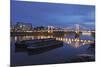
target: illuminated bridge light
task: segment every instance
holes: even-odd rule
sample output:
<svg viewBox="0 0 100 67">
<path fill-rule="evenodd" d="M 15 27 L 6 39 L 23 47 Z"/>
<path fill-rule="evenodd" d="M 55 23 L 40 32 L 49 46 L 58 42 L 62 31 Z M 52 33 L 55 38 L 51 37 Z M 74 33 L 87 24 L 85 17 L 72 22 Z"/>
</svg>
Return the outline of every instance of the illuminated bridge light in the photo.
<svg viewBox="0 0 100 67">
<path fill-rule="evenodd" d="M 47 37 L 50 38 L 50 36 Z"/>
<path fill-rule="evenodd" d="M 68 40 L 71 41 L 71 39 Z"/>
<path fill-rule="evenodd" d="M 89 39 L 88 42 L 91 42 Z"/>
<path fill-rule="evenodd" d="M 68 40 L 66 37 L 66 42 Z"/>
<path fill-rule="evenodd" d="M 78 42 L 81 40 L 77 39 Z"/>
<path fill-rule="evenodd" d="M 61 40 L 63 40 L 62 37 Z"/>
<path fill-rule="evenodd" d="M 49 29 L 48 32 L 49 33 L 50 33 Z"/>
<path fill-rule="evenodd" d="M 58 40 L 59 40 L 59 38 L 55 38 Z"/>
<path fill-rule="evenodd" d="M 41 36 L 41 40 L 42 39 L 45 37 Z"/>
<path fill-rule="evenodd" d="M 17 38 L 15 35 L 15 40 L 16 42 Z"/>
<path fill-rule="evenodd" d="M 83 42 L 83 40 L 79 40 L 82 42 Z"/>
<path fill-rule="evenodd" d="M 73 38 L 72 41 L 74 41 Z"/>
<path fill-rule="evenodd" d="M 81 44 L 84 45 L 85 45 L 85 43 Z"/>
</svg>

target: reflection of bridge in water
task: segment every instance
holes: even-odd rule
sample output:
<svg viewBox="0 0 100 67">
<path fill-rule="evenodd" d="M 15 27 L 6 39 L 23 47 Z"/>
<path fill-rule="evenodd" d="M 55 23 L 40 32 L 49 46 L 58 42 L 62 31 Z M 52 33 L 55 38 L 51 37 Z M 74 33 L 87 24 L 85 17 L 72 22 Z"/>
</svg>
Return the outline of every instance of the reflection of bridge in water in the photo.
<svg viewBox="0 0 100 67">
<path fill-rule="evenodd" d="M 94 42 L 94 40 L 86 40 L 78 38 L 71 38 L 61 37 L 47 36 L 15 36 L 15 41 L 27 40 L 40 39 L 53 38 L 55 38 L 57 40 L 62 41 L 66 44 L 68 44 L 76 48 L 77 48 L 83 45 L 89 44 Z"/>
</svg>

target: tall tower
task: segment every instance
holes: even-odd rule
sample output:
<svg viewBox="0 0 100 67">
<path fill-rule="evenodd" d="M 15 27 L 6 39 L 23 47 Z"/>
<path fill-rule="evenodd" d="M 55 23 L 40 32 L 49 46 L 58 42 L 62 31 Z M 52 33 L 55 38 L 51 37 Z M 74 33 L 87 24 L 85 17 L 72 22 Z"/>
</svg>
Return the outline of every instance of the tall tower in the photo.
<svg viewBox="0 0 100 67">
<path fill-rule="evenodd" d="M 78 35 L 80 31 L 79 24 L 75 24 L 75 31 Z"/>
<path fill-rule="evenodd" d="M 79 24 L 75 24 L 75 38 L 79 38 L 80 34 L 80 29 Z"/>
</svg>

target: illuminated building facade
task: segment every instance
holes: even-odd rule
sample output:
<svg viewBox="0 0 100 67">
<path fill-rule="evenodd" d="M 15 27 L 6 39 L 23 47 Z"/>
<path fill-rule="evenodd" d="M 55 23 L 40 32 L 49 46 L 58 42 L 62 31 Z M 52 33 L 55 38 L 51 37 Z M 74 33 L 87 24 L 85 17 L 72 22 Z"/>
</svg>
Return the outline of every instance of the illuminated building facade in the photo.
<svg viewBox="0 0 100 67">
<path fill-rule="evenodd" d="M 32 25 L 33 24 L 29 23 L 18 22 L 15 26 L 15 30 L 18 31 L 28 31 L 32 30 Z"/>
</svg>

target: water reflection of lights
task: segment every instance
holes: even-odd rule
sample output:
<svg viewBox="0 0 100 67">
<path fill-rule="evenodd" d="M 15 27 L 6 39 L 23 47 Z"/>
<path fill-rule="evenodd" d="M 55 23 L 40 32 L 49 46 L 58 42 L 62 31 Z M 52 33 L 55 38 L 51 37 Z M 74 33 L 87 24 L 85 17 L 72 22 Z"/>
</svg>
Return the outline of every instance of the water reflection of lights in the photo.
<svg viewBox="0 0 100 67">
<path fill-rule="evenodd" d="M 17 41 L 17 37 L 15 35 L 15 41 Z"/>
<path fill-rule="evenodd" d="M 80 47 L 80 46 L 88 44 L 94 42 L 91 40 L 81 40 L 78 38 L 71 38 L 61 37 L 47 36 L 15 36 L 15 41 L 19 40 L 17 41 L 26 40 L 35 39 L 39 39 L 52 38 L 56 38 L 54 39 L 62 41 L 66 44 L 68 44 L 76 48 Z"/>
</svg>

